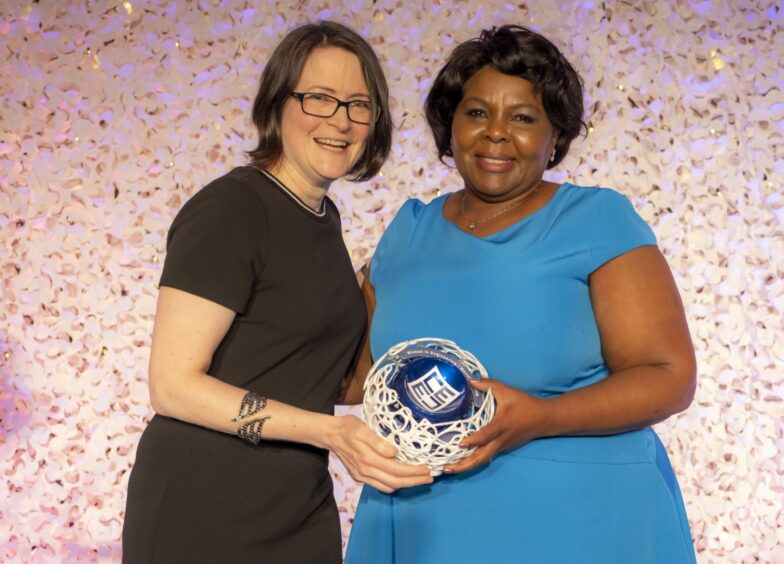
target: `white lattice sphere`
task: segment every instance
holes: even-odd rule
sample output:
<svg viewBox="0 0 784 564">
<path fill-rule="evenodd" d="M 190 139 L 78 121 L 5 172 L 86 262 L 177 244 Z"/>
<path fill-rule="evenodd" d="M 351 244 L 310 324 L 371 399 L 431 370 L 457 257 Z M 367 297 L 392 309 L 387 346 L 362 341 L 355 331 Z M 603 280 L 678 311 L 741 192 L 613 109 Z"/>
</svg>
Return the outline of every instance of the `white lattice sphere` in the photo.
<svg viewBox="0 0 784 564">
<path fill-rule="evenodd" d="M 485 425 L 492 419 L 495 411 L 495 402 L 491 391 L 483 392 L 469 386 L 468 378 L 487 378 L 487 372 L 475 356 L 448 340 L 432 338 L 422 338 L 400 343 L 392 347 L 375 363 L 366 379 L 364 389 L 363 415 L 367 424 L 381 436 L 393 442 L 398 448 L 398 461 L 414 464 L 423 464 L 429 467 L 434 476 L 440 474 L 444 466 L 462 459 L 475 450 L 459 448 L 460 441 Z"/>
</svg>

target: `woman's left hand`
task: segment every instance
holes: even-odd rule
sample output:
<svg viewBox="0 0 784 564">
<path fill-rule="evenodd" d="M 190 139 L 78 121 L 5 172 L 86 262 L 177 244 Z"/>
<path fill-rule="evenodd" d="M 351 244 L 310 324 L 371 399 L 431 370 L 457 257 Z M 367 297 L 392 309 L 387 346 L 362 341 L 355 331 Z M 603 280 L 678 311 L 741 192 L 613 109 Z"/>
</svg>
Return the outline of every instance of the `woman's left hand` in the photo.
<svg viewBox="0 0 784 564">
<path fill-rule="evenodd" d="M 456 463 L 448 465 L 443 469 L 447 473 L 456 473 L 468 471 L 491 461 L 497 453 L 513 449 L 533 439 L 544 435 L 548 424 L 549 412 L 547 401 L 536 397 L 492 379 L 471 380 L 471 386 L 484 392 L 491 388 L 496 401 L 496 412 L 490 423 L 462 441 L 459 445 L 464 448 L 477 447 L 472 454 Z"/>
</svg>

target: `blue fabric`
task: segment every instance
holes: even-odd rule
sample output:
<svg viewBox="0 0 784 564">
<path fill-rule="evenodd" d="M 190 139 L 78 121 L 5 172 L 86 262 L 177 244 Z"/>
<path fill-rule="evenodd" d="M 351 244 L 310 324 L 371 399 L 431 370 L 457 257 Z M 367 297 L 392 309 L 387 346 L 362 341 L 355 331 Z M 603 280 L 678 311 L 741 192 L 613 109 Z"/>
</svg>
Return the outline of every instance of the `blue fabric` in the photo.
<svg viewBox="0 0 784 564">
<path fill-rule="evenodd" d="M 370 336 L 374 359 L 400 341 L 423 337 L 447 338 L 478 356 L 492 377 L 544 398 L 589 385 L 607 376 L 588 288 L 588 275 L 606 262 L 637 247 L 657 244 L 654 235 L 626 198 L 611 190 L 563 184 L 543 208 L 519 222 L 482 240 L 462 231 L 442 217 L 443 196 L 426 205 L 414 199 L 405 203 L 383 236 L 371 263 L 371 280 L 378 298 Z M 607 437 L 561 437 L 535 440 L 470 473 L 439 477 L 433 485 L 403 490 L 389 496 L 365 486 L 358 506 L 347 553 L 347 564 L 531 562 L 536 563 L 695 563 L 685 509 L 666 453 L 655 433 L 648 428 Z"/>
</svg>

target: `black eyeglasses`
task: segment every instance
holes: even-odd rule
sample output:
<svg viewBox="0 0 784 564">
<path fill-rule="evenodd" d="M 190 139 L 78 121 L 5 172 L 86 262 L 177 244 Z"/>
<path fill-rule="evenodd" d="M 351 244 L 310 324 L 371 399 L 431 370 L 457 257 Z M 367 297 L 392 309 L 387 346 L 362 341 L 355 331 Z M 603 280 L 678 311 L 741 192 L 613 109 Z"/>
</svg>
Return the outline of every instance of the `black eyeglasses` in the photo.
<svg viewBox="0 0 784 564">
<path fill-rule="evenodd" d="M 291 96 L 299 100 L 301 104 L 302 111 L 307 114 L 312 116 L 328 118 L 334 116 L 340 107 L 346 107 L 348 117 L 351 122 L 365 125 L 369 124 L 377 118 L 377 114 L 371 102 L 367 100 L 359 100 L 343 101 L 329 95 L 320 93 L 308 93 L 292 92 Z"/>
</svg>

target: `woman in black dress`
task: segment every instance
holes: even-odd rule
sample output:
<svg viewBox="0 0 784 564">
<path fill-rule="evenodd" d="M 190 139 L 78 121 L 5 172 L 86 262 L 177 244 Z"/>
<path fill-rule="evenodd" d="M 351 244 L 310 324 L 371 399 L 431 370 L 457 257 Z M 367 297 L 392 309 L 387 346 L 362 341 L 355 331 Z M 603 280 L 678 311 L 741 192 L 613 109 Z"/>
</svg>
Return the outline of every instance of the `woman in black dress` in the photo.
<svg viewBox="0 0 784 564">
<path fill-rule="evenodd" d="M 340 527 L 327 466 L 328 449 L 337 455 L 354 478 L 384 491 L 431 482 L 427 468 L 395 462 L 395 449 L 353 416 L 332 416 L 341 382 L 353 363 L 366 323 L 365 307 L 342 239 L 339 212 L 326 194 L 331 181 L 344 176 L 363 181 L 375 175 L 390 151 L 391 133 L 387 86 L 377 58 L 367 43 L 344 25 L 326 22 L 299 27 L 283 38 L 263 72 L 252 116 L 261 138 L 248 166 L 237 168 L 200 190 L 180 211 L 170 229 L 153 334 L 149 380 L 154 416 L 141 439 L 130 480 L 123 535 L 124 562 L 250 562 L 325 563 L 341 561 Z"/>
</svg>

